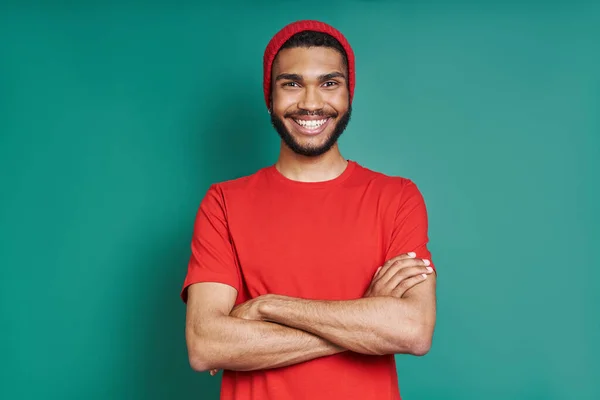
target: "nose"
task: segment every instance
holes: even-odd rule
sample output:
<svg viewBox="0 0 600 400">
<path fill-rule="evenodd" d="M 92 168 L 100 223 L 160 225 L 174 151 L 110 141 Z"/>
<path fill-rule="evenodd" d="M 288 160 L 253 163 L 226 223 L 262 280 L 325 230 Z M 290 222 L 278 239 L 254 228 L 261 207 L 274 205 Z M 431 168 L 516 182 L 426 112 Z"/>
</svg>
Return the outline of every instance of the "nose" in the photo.
<svg viewBox="0 0 600 400">
<path fill-rule="evenodd" d="M 309 111 L 314 111 L 322 109 L 324 105 L 322 97 L 320 92 L 318 88 L 310 87 L 312 86 L 307 86 L 304 91 L 303 95 L 298 105 L 299 108 Z"/>
</svg>

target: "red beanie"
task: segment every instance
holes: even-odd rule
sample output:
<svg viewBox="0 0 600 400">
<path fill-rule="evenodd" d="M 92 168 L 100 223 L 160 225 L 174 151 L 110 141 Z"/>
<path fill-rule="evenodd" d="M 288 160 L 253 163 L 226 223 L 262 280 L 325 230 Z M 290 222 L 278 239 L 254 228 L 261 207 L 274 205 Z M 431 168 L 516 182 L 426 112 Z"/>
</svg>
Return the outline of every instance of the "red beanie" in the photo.
<svg viewBox="0 0 600 400">
<path fill-rule="evenodd" d="M 337 39 L 346 52 L 348 64 L 348 81 L 350 96 L 350 101 L 352 101 L 355 83 L 355 61 L 354 54 L 351 47 L 345 37 L 335 28 L 322 22 L 313 20 L 304 20 L 291 23 L 280 30 L 271 40 L 266 47 L 263 60 L 263 80 L 264 94 L 267 107 L 270 109 L 271 75 L 272 64 L 278 52 L 283 44 L 294 35 L 303 31 L 315 31 L 328 34 Z"/>
</svg>

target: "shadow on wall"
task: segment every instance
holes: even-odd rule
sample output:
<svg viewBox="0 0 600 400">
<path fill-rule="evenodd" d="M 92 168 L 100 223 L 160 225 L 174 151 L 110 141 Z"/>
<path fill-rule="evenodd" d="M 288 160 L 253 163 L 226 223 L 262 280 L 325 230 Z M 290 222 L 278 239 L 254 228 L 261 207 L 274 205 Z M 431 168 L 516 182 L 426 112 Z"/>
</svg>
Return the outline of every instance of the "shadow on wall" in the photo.
<svg viewBox="0 0 600 400">
<path fill-rule="evenodd" d="M 128 398 L 140 400 L 182 398 L 205 399 L 219 399 L 221 374 L 213 377 L 206 373 L 197 373 L 191 369 L 188 362 L 184 331 L 185 323 L 185 307 L 179 295 L 190 253 L 189 246 L 194 218 L 200 201 L 210 184 L 247 175 L 272 162 L 263 143 L 276 140 L 269 132 L 268 117 L 265 109 L 253 99 L 239 92 L 239 88 L 232 88 L 232 92 L 223 94 L 220 90 L 214 98 L 203 93 L 199 104 L 206 103 L 209 98 L 214 107 L 204 107 L 199 111 L 195 110 L 188 137 L 184 137 L 183 156 L 191 161 L 180 164 L 192 167 L 182 172 L 194 186 L 188 193 L 195 193 L 200 197 L 190 201 L 194 208 L 184 212 L 190 217 L 170 226 L 158 227 L 160 232 L 154 243 L 146 243 L 139 253 L 144 255 L 136 267 L 140 271 L 146 271 L 145 285 L 136 289 L 135 309 L 126 314 L 137 314 L 136 319 L 141 324 L 133 355 L 136 368 L 134 387 Z"/>
</svg>

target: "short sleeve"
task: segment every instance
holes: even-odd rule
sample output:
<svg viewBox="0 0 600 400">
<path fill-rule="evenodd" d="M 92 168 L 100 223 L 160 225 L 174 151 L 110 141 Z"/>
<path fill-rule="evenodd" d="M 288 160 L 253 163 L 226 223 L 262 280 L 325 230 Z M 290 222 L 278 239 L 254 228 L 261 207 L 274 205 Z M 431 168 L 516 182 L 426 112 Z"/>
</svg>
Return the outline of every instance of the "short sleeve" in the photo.
<svg viewBox="0 0 600 400">
<path fill-rule="evenodd" d="M 230 285 L 239 292 L 240 286 L 240 279 L 237 262 L 235 257 L 227 220 L 226 210 L 223 193 L 218 185 L 213 185 L 208 190 L 200 205 L 196 216 L 191 244 L 191 254 L 182 290 L 180 295 L 183 301 L 187 303 L 187 290 L 190 285 L 201 282 L 215 282 Z"/>
<path fill-rule="evenodd" d="M 431 261 L 431 265 L 437 273 L 428 245 L 429 240 L 428 233 L 428 218 L 426 206 L 423 196 L 414 182 L 407 180 L 400 193 L 390 244 L 386 254 L 386 260 L 408 252 L 415 252 L 417 258 L 427 259 Z"/>
</svg>

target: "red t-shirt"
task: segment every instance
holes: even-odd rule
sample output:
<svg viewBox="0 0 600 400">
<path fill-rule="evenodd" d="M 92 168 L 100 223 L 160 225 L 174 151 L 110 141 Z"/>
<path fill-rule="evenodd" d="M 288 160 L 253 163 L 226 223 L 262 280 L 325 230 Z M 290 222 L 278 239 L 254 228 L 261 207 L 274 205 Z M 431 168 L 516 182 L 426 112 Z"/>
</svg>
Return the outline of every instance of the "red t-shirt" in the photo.
<svg viewBox="0 0 600 400">
<path fill-rule="evenodd" d="M 293 181 L 285 177 L 273 166 L 261 169 L 253 175 L 211 186 L 200 206 L 195 225 L 191 256 L 181 296 L 185 302 L 189 284 L 200 282 L 218 282 L 230 285 L 238 291 L 237 304 L 258 296 L 270 293 L 316 300 L 345 300 L 361 298 L 368 287 L 377 268 L 394 256 L 413 251 L 421 258 L 432 259 L 428 247 L 428 227 L 426 207 L 420 192 L 411 180 L 374 172 L 350 160 L 345 171 L 335 179 L 324 182 L 310 183 Z M 221 399 L 244 400 L 341 399 L 382 400 L 400 399 L 394 355 L 372 356 L 349 351 L 286 367 L 248 372 L 224 371 L 221 390 Z"/>
</svg>

